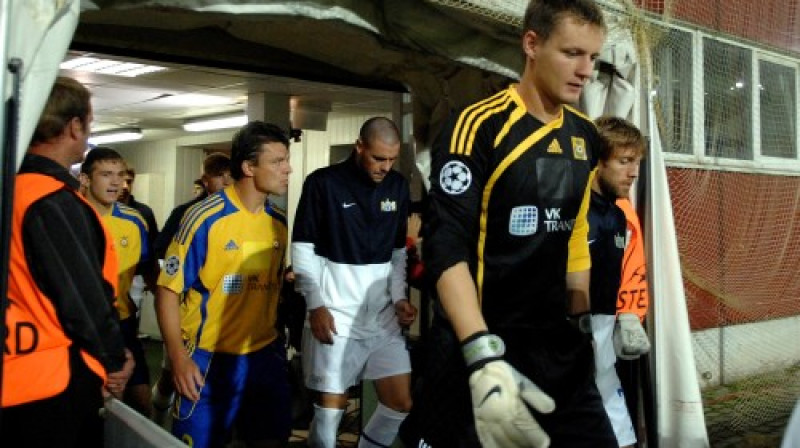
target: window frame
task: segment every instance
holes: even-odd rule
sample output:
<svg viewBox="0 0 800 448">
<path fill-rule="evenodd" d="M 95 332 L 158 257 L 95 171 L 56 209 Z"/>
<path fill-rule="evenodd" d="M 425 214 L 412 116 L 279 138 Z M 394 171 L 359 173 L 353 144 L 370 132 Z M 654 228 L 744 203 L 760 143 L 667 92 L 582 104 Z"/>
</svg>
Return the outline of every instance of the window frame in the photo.
<svg viewBox="0 0 800 448">
<path fill-rule="evenodd" d="M 649 20 L 651 26 L 659 27 L 665 31 L 674 30 L 689 33 L 691 40 L 692 74 L 691 103 L 695 106 L 692 110 L 690 125 L 692 153 L 678 153 L 662 150 L 663 157 L 668 166 L 697 168 L 762 173 L 800 175 L 800 106 L 800 57 L 776 52 L 754 44 L 735 40 L 735 36 L 724 37 L 686 24 L 665 23 L 659 20 Z M 705 154 L 706 134 L 704 126 L 706 115 L 704 95 L 705 88 L 704 71 L 704 39 L 709 39 L 750 51 L 751 79 L 749 89 L 751 108 L 750 131 L 750 142 L 753 160 L 748 160 L 717 156 L 709 156 Z M 761 101 L 759 88 L 760 80 L 760 61 L 764 61 L 793 69 L 794 75 L 795 96 L 794 101 L 795 156 L 791 158 L 763 155 L 761 149 Z M 644 97 L 650 100 L 649 92 Z M 642 81 L 645 86 L 650 84 Z"/>
</svg>

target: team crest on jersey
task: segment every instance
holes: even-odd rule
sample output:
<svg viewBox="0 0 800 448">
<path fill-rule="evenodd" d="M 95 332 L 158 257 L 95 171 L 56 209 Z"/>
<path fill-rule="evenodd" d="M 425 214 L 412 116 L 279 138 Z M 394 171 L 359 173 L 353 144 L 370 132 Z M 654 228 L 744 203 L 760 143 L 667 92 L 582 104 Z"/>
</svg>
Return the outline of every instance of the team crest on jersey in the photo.
<svg viewBox="0 0 800 448">
<path fill-rule="evenodd" d="M 547 149 L 547 153 L 554 154 L 560 154 L 564 153 L 557 139 L 553 139 L 553 140 L 550 144 Z"/>
<path fill-rule="evenodd" d="M 509 233 L 514 236 L 527 236 L 536 233 L 538 226 L 538 207 L 531 205 L 526 206 L 520 206 L 512 208 L 509 223 Z"/>
<path fill-rule="evenodd" d="M 396 201 L 393 201 L 387 198 L 380 202 L 380 208 L 382 212 L 393 212 L 397 210 L 397 206 Z"/>
<path fill-rule="evenodd" d="M 127 236 L 123 236 L 120 240 L 120 246 L 124 248 L 128 246 L 129 243 L 128 240 Z"/>
<path fill-rule="evenodd" d="M 626 246 L 626 238 L 623 234 L 618 234 L 614 236 L 615 244 L 615 246 L 620 249 L 624 249 Z"/>
<path fill-rule="evenodd" d="M 229 294 L 238 294 L 243 291 L 244 281 L 242 274 L 227 274 L 223 276 L 223 284 L 222 288 L 224 293 Z"/>
<path fill-rule="evenodd" d="M 173 256 L 168 257 L 164 265 L 164 269 L 166 273 L 170 276 L 174 276 L 178 271 L 180 267 L 180 259 L 175 255 L 171 255 Z"/>
<path fill-rule="evenodd" d="M 454 160 L 446 163 L 440 172 L 439 181 L 441 187 L 444 192 L 451 195 L 458 195 L 463 193 L 468 189 L 471 184 L 472 176 L 468 167 L 462 161 Z"/>
<path fill-rule="evenodd" d="M 571 137 L 572 144 L 573 154 L 574 159 L 579 160 L 587 160 L 586 145 L 585 140 L 580 137 Z"/>
</svg>

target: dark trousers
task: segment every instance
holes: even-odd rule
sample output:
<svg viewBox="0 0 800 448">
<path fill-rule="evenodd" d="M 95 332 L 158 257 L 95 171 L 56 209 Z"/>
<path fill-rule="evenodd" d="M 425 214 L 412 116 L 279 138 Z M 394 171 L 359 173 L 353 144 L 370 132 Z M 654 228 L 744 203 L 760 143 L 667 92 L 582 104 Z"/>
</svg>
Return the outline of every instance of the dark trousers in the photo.
<svg viewBox="0 0 800 448">
<path fill-rule="evenodd" d="M 103 422 L 98 410 L 103 406 L 101 391 L 102 382 L 85 364 L 76 350 L 70 349 L 71 378 L 65 391 L 53 397 L 15 406 L 3 408 L 0 417 L 0 444 L 5 447 L 47 448 L 52 447 L 74 447 L 103 448 Z"/>
</svg>

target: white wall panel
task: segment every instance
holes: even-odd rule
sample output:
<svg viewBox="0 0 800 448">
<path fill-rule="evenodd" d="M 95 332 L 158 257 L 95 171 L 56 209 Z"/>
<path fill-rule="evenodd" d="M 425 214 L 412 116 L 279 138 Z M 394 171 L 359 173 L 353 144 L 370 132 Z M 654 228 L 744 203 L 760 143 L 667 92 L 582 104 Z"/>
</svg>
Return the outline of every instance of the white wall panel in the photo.
<svg viewBox="0 0 800 448">
<path fill-rule="evenodd" d="M 366 120 L 375 116 L 383 116 L 391 119 L 391 113 L 387 111 L 386 113 L 380 114 L 355 115 L 330 113 L 327 130 L 329 135 L 330 145 L 354 144 L 358 137 L 358 133 L 362 125 Z"/>
<path fill-rule="evenodd" d="M 134 194 L 138 200 L 147 203 L 152 207 L 159 226 L 163 225 L 169 214 L 175 206 L 191 199 L 192 182 L 201 175 L 204 152 L 201 145 L 223 142 L 230 142 L 235 130 L 225 130 L 214 132 L 193 134 L 176 139 L 126 143 L 110 145 L 135 167 L 137 174 L 153 174 L 162 176 L 159 185 L 141 185 L 137 182 L 134 183 Z M 158 194 L 163 196 L 157 211 L 142 195 Z M 151 179 L 160 179 L 157 175 Z"/>
<path fill-rule="evenodd" d="M 147 204 L 152 208 L 159 227 L 163 224 L 174 203 L 174 181 L 176 162 L 174 140 L 163 140 L 114 145 L 112 147 L 118 151 L 128 163 L 134 167 L 137 173 L 137 177 L 133 187 L 133 193 L 137 200 Z M 150 179 L 162 185 L 145 185 Z M 160 195 L 156 201 L 155 195 Z"/>
</svg>

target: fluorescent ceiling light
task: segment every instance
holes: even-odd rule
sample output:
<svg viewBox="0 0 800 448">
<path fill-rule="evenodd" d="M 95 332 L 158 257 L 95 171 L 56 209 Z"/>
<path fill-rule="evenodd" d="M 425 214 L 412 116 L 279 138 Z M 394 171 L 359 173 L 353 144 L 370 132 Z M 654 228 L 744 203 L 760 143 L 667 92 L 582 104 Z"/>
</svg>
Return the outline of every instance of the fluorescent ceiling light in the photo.
<svg viewBox="0 0 800 448">
<path fill-rule="evenodd" d="M 213 95 L 194 93 L 187 93 L 185 94 L 170 95 L 156 100 L 159 105 L 180 106 L 214 106 L 231 105 L 235 104 L 236 100 L 231 98 L 217 95 Z"/>
<path fill-rule="evenodd" d="M 88 142 L 93 145 L 102 145 L 104 144 L 140 140 L 143 136 L 142 132 L 140 128 L 120 128 L 99 132 L 91 135 Z"/>
<path fill-rule="evenodd" d="M 149 73 L 166 70 L 166 67 L 137 63 L 119 61 L 111 59 L 84 56 L 78 57 L 62 62 L 59 67 L 65 70 L 72 70 L 95 73 L 127 77 L 134 77 Z"/>
<path fill-rule="evenodd" d="M 238 127 L 243 126 L 248 122 L 246 114 L 236 114 L 238 115 L 219 116 L 200 119 L 189 120 L 183 124 L 184 130 L 191 132 L 197 132 Z"/>
</svg>

